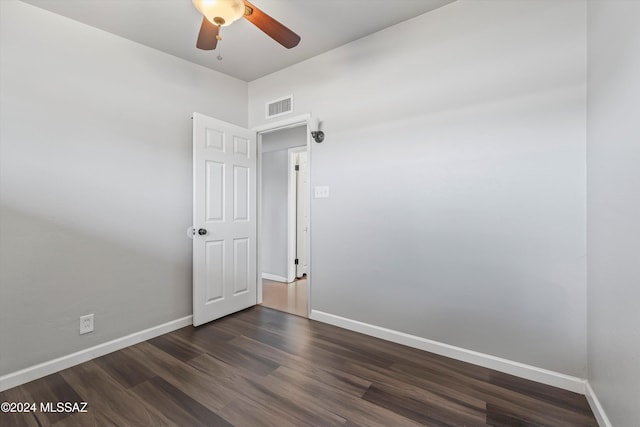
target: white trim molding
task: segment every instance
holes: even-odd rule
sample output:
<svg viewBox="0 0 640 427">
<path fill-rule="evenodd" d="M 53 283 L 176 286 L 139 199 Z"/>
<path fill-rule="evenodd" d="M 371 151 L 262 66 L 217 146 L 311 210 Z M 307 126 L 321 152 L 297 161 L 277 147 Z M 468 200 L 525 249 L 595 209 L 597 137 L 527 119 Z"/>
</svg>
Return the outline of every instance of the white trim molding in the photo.
<svg viewBox="0 0 640 427">
<path fill-rule="evenodd" d="M 14 372 L 0 377 L 0 392 L 63 370 L 113 352 L 139 343 L 173 331 L 192 324 L 192 315 L 159 325 L 107 342 L 64 356 Z"/>
<path fill-rule="evenodd" d="M 292 117 L 278 121 L 267 123 L 251 128 L 251 130 L 259 134 L 267 133 L 276 131 L 292 127 L 296 127 L 307 123 L 308 128 L 308 121 L 311 116 L 310 112 L 296 116 Z"/>
<path fill-rule="evenodd" d="M 263 278 L 278 281 L 287 282 L 286 278 L 265 273 L 261 273 L 262 267 L 262 185 L 262 135 L 272 132 L 304 125 L 307 130 L 307 140 L 306 144 L 309 164 L 308 169 L 308 176 L 311 176 L 311 137 L 308 123 L 312 113 L 305 113 L 278 121 L 267 123 L 252 127 L 251 130 L 257 133 L 257 144 L 258 156 L 257 161 L 258 165 L 257 198 L 257 218 L 258 226 L 257 245 L 258 249 L 257 258 L 257 278 Z M 307 210 L 309 217 L 309 232 L 307 242 L 307 256 L 310 261 L 311 253 L 310 249 L 311 241 L 311 222 L 310 197 L 307 198 Z M 263 301 L 263 289 L 262 280 L 257 280 L 256 302 L 260 305 Z M 311 279 L 308 273 L 307 283 L 310 288 L 311 285 Z M 311 181 L 308 180 L 307 194 L 310 194 L 309 190 Z M 312 296 L 311 291 L 308 297 L 310 306 Z M 311 270 L 311 264 L 309 263 L 309 270 Z"/>
<path fill-rule="evenodd" d="M 586 386 L 585 393 L 586 398 L 593 413 L 600 427 L 612 427 L 612 424 L 606 414 L 600 402 L 591 386 L 587 380 L 584 386 Z"/>
<path fill-rule="evenodd" d="M 454 346 L 393 330 L 369 324 L 316 310 L 311 310 L 311 319 L 382 339 L 455 359 L 552 386 L 578 393 L 585 394 L 585 380 L 580 378 L 571 376 L 510 360 Z"/>
<path fill-rule="evenodd" d="M 289 283 L 289 281 L 285 277 L 278 275 L 267 273 L 262 273 L 262 278 L 265 279 L 273 281 L 281 282 L 285 283 Z"/>
<path fill-rule="evenodd" d="M 307 145 L 289 148 L 287 151 L 288 163 L 287 188 L 288 192 L 287 203 L 287 280 L 290 283 L 295 281 L 297 276 L 297 265 L 295 261 L 297 257 L 297 223 L 298 225 L 297 210 L 298 196 L 297 185 L 296 160 L 295 155 L 303 152 L 307 152 Z"/>
</svg>

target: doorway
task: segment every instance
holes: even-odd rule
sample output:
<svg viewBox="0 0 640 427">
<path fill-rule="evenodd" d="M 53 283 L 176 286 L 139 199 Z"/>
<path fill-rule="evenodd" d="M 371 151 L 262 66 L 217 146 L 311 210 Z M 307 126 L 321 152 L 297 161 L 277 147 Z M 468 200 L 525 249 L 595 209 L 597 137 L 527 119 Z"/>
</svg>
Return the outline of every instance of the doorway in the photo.
<svg viewBox="0 0 640 427">
<path fill-rule="evenodd" d="M 309 306 L 309 274 L 310 270 L 308 253 L 309 241 L 309 197 L 308 134 L 306 122 L 261 133 L 259 137 L 260 161 L 260 250 L 261 258 L 259 280 L 261 280 L 262 302 L 264 306 L 308 318 Z"/>
</svg>

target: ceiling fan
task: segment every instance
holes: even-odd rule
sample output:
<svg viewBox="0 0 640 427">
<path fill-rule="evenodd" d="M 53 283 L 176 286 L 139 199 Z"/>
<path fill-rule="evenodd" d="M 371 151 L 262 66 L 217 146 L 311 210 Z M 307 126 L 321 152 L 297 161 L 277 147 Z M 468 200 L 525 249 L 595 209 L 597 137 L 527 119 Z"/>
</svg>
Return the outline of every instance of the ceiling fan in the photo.
<svg viewBox="0 0 640 427">
<path fill-rule="evenodd" d="M 221 39 L 219 33 L 221 27 L 226 26 L 243 17 L 252 23 L 281 45 L 289 49 L 297 46 L 300 41 L 300 36 L 273 18 L 268 15 L 246 0 L 191 0 L 197 10 L 204 16 L 198 37 L 196 47 L 203 50 L 214 50 Z"/>
</svg>

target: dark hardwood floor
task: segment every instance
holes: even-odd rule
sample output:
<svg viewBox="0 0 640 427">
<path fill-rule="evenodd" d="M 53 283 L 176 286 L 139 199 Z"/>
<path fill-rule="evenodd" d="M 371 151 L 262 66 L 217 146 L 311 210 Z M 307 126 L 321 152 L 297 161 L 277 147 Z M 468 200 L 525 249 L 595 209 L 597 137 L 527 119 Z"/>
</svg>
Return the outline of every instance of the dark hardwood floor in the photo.
<svg viewBox="0 0 640 427">
<path fill-rule="evenodd" d="M 263 307 L 258 306 L 197 328 L 187 327 L 0 393 L 0 402 L 77 402 L 88 402 L 86 413 L 45 412 L 23 413 L 0 413 L 0 426 L 253 426 L 486 426 L 598 426 L 584 396 L 348 331 Z"/>
</svg>

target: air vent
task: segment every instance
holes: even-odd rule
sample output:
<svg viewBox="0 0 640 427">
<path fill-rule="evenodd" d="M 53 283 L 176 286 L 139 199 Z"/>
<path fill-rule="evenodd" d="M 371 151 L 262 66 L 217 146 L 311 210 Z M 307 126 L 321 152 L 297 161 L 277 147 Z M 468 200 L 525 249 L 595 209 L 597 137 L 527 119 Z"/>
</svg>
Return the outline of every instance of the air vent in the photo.
<svg viewBox="0 0 640 427">
<path fill-rule="evenodd" d="M 266 104 L 266 118 L 268 119 L 288 114 L 293 112 L 293 96 L 292 95 L 272 101 L 271 101 Z"/>
</svg>

